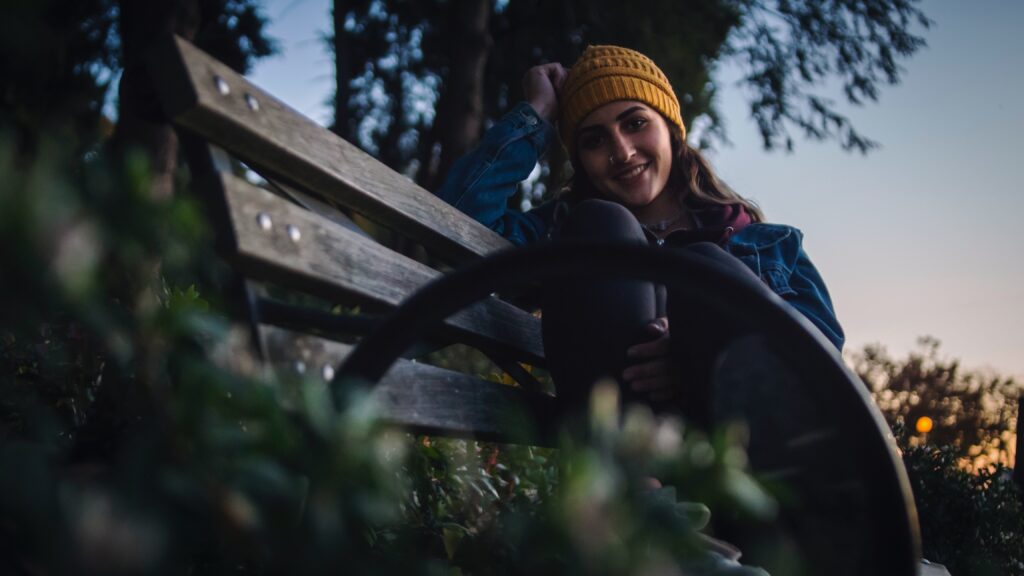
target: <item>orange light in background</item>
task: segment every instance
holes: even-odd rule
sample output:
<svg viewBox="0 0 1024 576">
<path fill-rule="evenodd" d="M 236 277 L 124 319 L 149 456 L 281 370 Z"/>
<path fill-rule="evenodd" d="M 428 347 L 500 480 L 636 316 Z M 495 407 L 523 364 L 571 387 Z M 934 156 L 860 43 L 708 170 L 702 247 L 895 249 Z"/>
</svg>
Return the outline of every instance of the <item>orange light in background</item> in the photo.
<svg viewBox="0 0 1024 576">
<path fill-rule="evenodd" d="M 930 432 L 933 428 L 933 421 L 930 417 L 922 416 L 916 422 L 915 428 L 917 432 L 922 434 Z"/>
</svg>

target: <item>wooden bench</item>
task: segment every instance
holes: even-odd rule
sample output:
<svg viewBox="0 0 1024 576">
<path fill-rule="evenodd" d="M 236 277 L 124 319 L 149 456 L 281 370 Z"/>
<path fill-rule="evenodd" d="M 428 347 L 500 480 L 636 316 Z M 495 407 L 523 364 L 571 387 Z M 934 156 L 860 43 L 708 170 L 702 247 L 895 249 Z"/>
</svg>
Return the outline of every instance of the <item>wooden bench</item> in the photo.
<svg viewBox="0 0 1024 576">
<path fill-rule="evenodd" d="M 238 315 L 250 324 L 260 357 L 280 372 L 318 376 L 330 382 L 359 339 L 378 330 L 353 356 L 375 349 L 370 362 L 353 361 L 368 371 L 383 419 L 414 431 L 507 441 L 546 442 L 544 434 L 524 435 L 524 421 L 540 431 L 554 419 L 554 400 L 519 362 L 544 367 L 539 320 L 528 312 L 487 293 L 457 303 L 444 289 L 471 296 L 504 266 L 525 274 L 531 269 L 531 254 L 539 272 L 552 274 L 572 250 L 505 251 L 511 244 L 349 143 L 285 106 L 221 63 L 180 39 L 169 39 L 152 56 L 151 67 L 164 110 L 179 129 L 195 192 L 204 198 L 222 255 L 239 275 Z M 723 290 L 695 292 L 694 296 L 764 327 L 767 332 L 737 339 L 723 355 L 719 372 L 726 409 L 745 417 L 760 447 L 751 455 L 755 471 L 791 480 L 803 497 L 784 520 L 803 546 L 822 545 L 817 564 L 836 559 L 846 567 L 829 564 L 831 574 L 913 574 L 919 558 L 916 519 L 906 477 L 867 392 L 833 352 L 822 347 L 823 338 L 804 329 L 797 314 L 783 305 L 743 303 L 742 293 L 727 285 Z M 478 348 L 519 383 L 514 387 L 399 357 L 412 343 L 442 345 L 455 342 Z M 357 214 L 422 246 L 438 266 L 433 268 L 382 246 L 352 222 L 346 212 Z M 632 265 L 664 270 L 666 263 L 691 266 L 662 250 L 646 254 L 611 254 L 610 268 L 629 273 Z M 321 307 L 296 304 L 304 299 L 269 295 L 307 295 L 360 308 L 361 314 L 335 314 Z M 604 265 L 599 255 L 570 262 L 569 270 Z M 263 177 L 259 184 L 239 174 L 232 157 Z M 789 387 L 786 405 L 771 404 L 777 388 Z M 406 302 L 383 326 L 378 317 Z M 829 557 L 849 548 L 857 558 Z M 778 347 L 780 338 L 794 345 Z M 795 421 L 806 425 L 788 430 Z"/>
<path fill-rule="evenodd" d="M 216 233 L 220 252 L 244 278 L 242 315 L 251 321 L 260 356 L 280 370 L 318 374 L 329 381 L 357 338 L 373 327 L 375 314 L 391 309 L 441 272 L 382 246 L 357 227 L 336 205 L 349 209 L 422 245 L 441 263 L 454 266 L 511 246 L 503 238 L 464 215 L 346 141 L 300 115 L 184 40 L 177 39 L 154 55 L 154 75 L 165 111 L 178 127 L 195 191 L 203 198 Z M 517 406 L 532 413 L 545 414 L 553 402 L 515 361 L 544 365 L 538 318 L 494 297 L 454 315 L 433 337 L 438 343 L 461 342 L 473 345 L 523 381 L 524 387 L 514 388 L 408 360 L 399 361 L 377 390 L 384 419 L 423 432 L 471 435 L 499 440 L 510 435 L 498 413 Z M 254 283 L 264 282 L 354 306 L 369 314 L 341 315 L 270 299 Z M 227 153 L 266 178 L 261 187 L 238 175 Z"/>
</svg>

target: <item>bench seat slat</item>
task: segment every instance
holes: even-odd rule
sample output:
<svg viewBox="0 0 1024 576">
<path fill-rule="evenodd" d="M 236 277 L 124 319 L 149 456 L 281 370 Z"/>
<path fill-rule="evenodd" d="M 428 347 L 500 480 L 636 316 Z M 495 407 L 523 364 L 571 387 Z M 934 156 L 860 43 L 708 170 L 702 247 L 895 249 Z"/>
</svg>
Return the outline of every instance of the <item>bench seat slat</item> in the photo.
<svg viewBox="0 0 1024 576">
<path fill-rule="evenodd" d="M 464 436 L 495 440 L 524 440 L 525 422 L 541 425 L 550 421 L 554 411 L 554 398 L 436 367 L 399 359 L 375 387 L 373 393 L 384 421 L 424 433 Z M 269 355 L 269 361 L 279 369 L 321 378 L 332 376 L 333 370 L 352 349 L 350 345 L 268 326 L 260 326 L 259 332 Z M 539 435 L 529 439 L 532 443 L 544 443 Z"/>
<path fill-rule="evenodd" d="M 235 245 L 229 257 L 249 274 L 287 285 L 291 285 L 329 298 L 343 296 L 380 305 L 395 306 L 420 287 L 439 276 L 438 272 L 412 259 L 391 251 L 367 238 L 286 201 L 233 175 L 221 174 L 219 178 L 227 204 Z M 524 361 L 543 365 L 543 349 L 538 319 L 507 303 L 490 297 L 455 314 L 446 322 L 473 343 L 516 352 Z"/>
<path fill-rule="evenodd" d="M 301 187 L 328 198 L 373 220 L 401 232 L 450 262 L 459 263 L 512 246 L 509 242 L 340 137 L 303 116 L 258 88 L 243 77 L 181 38 L 174 37 L 153 54 L 154 68 L 163 72 L 154 77 L 166 113 L 177 124 L 224 148 L 251 166 L 297 184 Z"/>
</svg>

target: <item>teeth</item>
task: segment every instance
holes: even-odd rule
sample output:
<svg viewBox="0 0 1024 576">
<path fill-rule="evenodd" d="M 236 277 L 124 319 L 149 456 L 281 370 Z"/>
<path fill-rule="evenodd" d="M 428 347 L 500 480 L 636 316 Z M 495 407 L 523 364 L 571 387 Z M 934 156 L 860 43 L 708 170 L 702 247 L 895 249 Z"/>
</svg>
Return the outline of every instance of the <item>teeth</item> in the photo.
<svg viewBox="0 0 1024 576">
<path fill-rule="evenodd" d="M 637 176 L 647 168 L 649 164 L 641 164 L 625 173 L 619 175 L 616 179 L 628 179 Z"/>
</svg>

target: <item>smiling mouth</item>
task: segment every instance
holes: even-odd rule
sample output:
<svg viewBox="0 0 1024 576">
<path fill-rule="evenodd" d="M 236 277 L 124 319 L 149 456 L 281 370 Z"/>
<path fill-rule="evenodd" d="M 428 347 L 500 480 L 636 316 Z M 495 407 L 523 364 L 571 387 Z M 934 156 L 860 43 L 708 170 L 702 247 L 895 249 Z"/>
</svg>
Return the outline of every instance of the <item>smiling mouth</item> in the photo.
<svg viewBox="0 0 1024 576">
<path fill-rule="evenodd" d="M 637 177 L 647 170 L 651 163 L 647 162 L 648 163 L 639 164 L 630 168 L 620 171 L 613 175 L 613 180 L 620 181 L 627 181 Z"/>
</svg>

